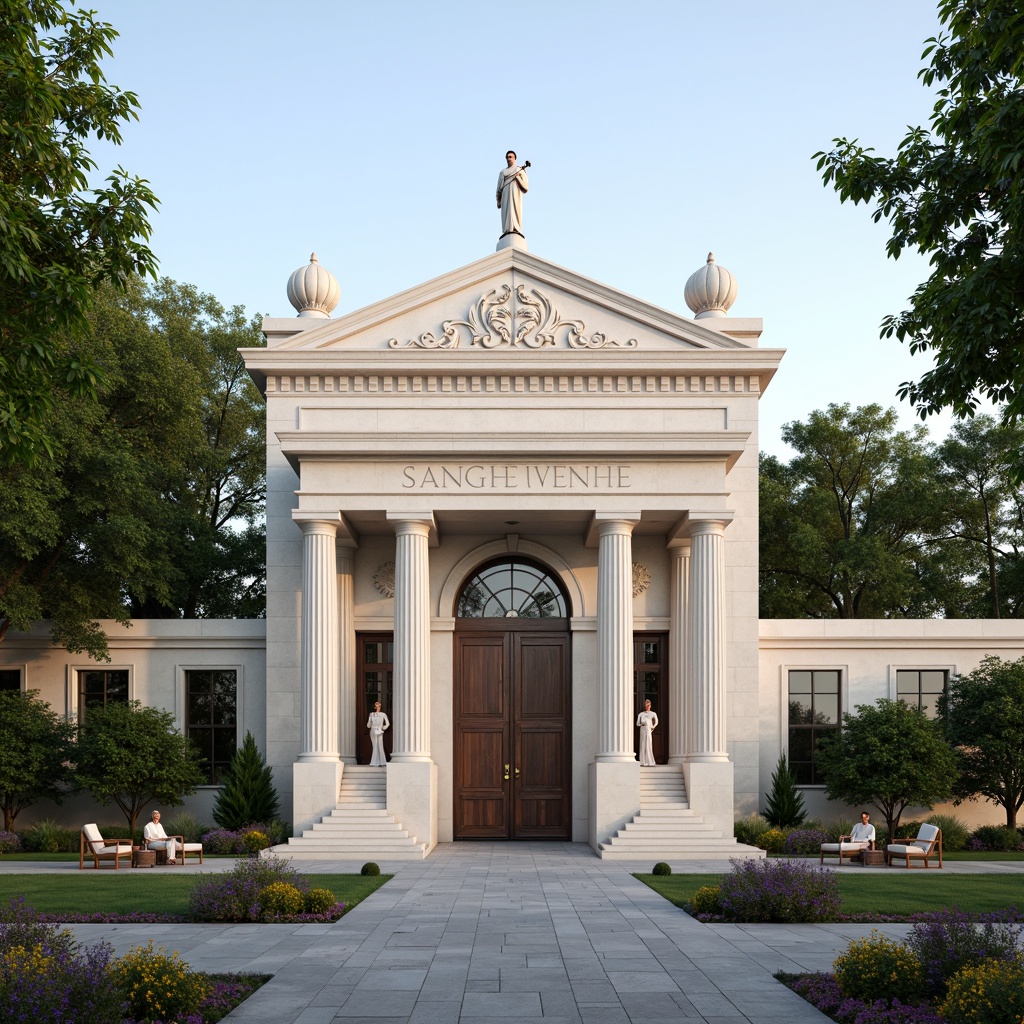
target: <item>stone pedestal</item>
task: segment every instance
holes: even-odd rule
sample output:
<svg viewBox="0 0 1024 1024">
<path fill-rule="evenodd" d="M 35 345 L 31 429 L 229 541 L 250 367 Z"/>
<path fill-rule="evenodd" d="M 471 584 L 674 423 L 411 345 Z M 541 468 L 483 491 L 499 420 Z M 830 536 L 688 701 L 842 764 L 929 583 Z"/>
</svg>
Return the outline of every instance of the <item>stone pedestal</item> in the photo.
<svg viewBox="0 0 1024 1024">
<path fill-rule="evenodd" d="M 336 758 L 332 761 L 300 761 L 293 763 L 293 834 L 297 836 L 334 810 L 337 805 L 343 766 L 342 762 Z"/>
<path fill-rule="evenodd" d="M 515 233 L 510 233 L 499 238 L 495 251 L 500 251 L 507 248 L 513 248 L 528 251 L 527 239 L 523 236 Z"/>
<path fill-rule="evenodd" d="M 425 843 L 427 854 L 437 844 L 437 766 L 431 762 L 397 762 L 393 760 L 387 764 L 387 810 L 417 841 Z"/>
<path fill-rule="evenodd" d="M 639 761 L 605 762 L 592 762 L 589 766 L 589 843 L 596 852 L 599 844 L 607 839 L 639 812 L 640 770 Z"/>
<path fill-rule="evenodd" d="M 683 766 L 689 809 L 703 816 L 707 824 L 721 832 L 724 837 L 731 839 L 734 833 L 734 765 L 727 760 L 706 762 L 688 761 Z"/>
</svg>

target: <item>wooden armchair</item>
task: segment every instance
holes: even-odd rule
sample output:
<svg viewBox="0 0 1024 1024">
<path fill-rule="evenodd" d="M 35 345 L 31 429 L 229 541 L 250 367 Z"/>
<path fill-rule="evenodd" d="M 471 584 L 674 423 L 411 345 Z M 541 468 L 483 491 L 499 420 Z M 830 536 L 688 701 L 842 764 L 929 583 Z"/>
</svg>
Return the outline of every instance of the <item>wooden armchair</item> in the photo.
<svg viewBox="0 0 1024 1024">
<path fill-rule="evenodd" d="M 903 843 L 891 844 L 886 847 L 886 862 L 890 867 L 894 858 L 905 858 L 905 865 L 909 870 L 912 860 L 922 860 L 926 870 L 929 866 L 929 860 L 937 855 L 938 861 L 937 868 L 942 869 L 942 837 L 941 830 L 937 827 L 927 823 L 921 825 L 916 838 Z"/>
<path fill-rule="evenodd" d="M 127 859 L 130 866 L 132 854 L 132 845 L 130 841 L 122 840 L 103 840 L 96 823 L 91 823 L 84 826 L 80 834 L 80 870 L 84 869 L 86 858 L 92 858 L 92 867 L 98 869 L 103 861 L 113 861 L 115 870 L 117 870 L 121 859 Z"/>
<path fill-rule="evenodd" d="M 843 835 L 838 843 L 827 843 L 821 844 L 819 852 L 819 865 L 823 864 L 823 857 L 838 855 L 839 859 L 839 866 L 842 866 L 844 855 L 849 861 L 859 858 L 863 851 L 870 849 L 873 844 L 869 841 L 853 841 L 852 836 Z"/>
<path fill-rule="evenodd" d="M 201 843 L 185 842 L 184 837 L 180 835 L 168 835 L 167 840 L 174 840 L 177 844 L 178 855 L 176 859 L 176 864 L 170 866 L 184 865 L 187 855 L 198 855 L 199 863 L 203 864 L 203 848 Z M 159 848 L 154 851 L 157 856 L 157 864 L 166 865 L 168 860 L 166 848 Z"/>
</svg>

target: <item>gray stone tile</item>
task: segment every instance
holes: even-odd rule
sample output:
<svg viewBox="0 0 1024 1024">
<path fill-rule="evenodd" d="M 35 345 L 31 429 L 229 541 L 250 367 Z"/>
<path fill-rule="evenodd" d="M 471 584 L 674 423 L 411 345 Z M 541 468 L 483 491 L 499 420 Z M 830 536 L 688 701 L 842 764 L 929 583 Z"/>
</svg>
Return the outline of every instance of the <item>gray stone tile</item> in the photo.
<svg viewBox="0 0 1024 1024">
<path fill-rule="evenodd" d="M 481 1017 L 500 1017 L 520 1019 L 524 1017 L 542 1017 L 542 1011 L 539 993 L 480 993 L 467 991 L 464 997 L 461 1014 L 462 1018 Z"/>
<path fill-rule="evenodd" d="M 344 1018 L 357 1016 L 396 1017 L 406 1018 L 411 1015 L 416 1001 L 416 993 L 408 991 L 388 991 L 379 989 L 375 991 L 355 991 L 339 1009 L 337 1015 Z"/>
</svg>

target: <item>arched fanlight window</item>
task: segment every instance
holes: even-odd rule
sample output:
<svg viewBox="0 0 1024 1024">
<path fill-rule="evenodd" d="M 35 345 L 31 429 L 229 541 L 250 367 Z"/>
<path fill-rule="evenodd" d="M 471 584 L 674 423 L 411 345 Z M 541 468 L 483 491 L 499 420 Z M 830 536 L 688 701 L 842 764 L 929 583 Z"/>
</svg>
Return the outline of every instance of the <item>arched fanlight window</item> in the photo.
<svg viewBox="0 0 1024 1024">
<path fill-rule="evenodd" d="M 462 618 L 567 618 L 567 602 L 560 585 L 556 579 L 545 570 L 529 562 L 513 558 L 507 558 L 483 567 L 467 580 L 456 603 L 456 616 Z"/>
</svg>

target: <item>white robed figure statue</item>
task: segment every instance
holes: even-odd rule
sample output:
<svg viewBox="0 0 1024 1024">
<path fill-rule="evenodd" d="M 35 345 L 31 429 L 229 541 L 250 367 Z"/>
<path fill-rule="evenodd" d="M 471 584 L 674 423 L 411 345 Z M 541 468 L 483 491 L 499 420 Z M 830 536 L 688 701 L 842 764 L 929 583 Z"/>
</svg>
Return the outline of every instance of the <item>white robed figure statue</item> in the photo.
<svg viewBox="0 0 1024 1024">
<path fill-rule="evenodd" d="M 658 723 L 657 714 L 651 710 L 651 700 L 644 700 L 644 711 L 639 713 L 636 724 L 640 728 L 639 761 L 641 766 L 655 766 L 652 744 L 652 734 Z"/>
<path fill-rule="evenodd" d="M 516 165 L 516 153 L 511 150 L 506 153 L 507 167 L 499 173 L 496 194 L 497 205 L 501 212 L 502 233 L 501 238 L 511 235 L 517 235 L 525 238 L 522 227 L 522 197 L 528 190 L 529 183 L 525 167 L 529 166 L 529 162 L 523 167 Z"/>
<path fill-rule="evenodd" d="M 383 734 L 391 726 L 388 717 L 382 710 L 381 702 L 377 701 L 374 705 L 374 710 L 369 714 L 367 725 L 370 735 L 372 746 L 371 766 L 385 766 L 387 761 L 383 746 Z"/>
</svg>

